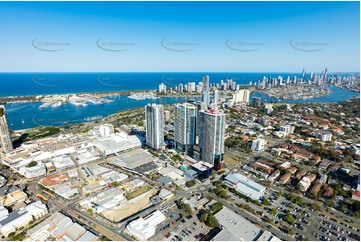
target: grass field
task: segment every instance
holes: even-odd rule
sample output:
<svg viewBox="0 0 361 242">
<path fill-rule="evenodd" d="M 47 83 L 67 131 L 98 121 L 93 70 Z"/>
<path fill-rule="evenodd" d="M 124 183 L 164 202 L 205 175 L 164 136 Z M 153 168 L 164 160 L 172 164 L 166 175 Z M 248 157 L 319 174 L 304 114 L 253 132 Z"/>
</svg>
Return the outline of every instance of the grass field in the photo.
<svg viewBox="0 0 361 242">
<path fill-rule="evenodd" d="M 232 166 L 236 166 L 240 164 L 240 162 L 238 162 L 238 158 L 237 157 L 233 155 L 229 155 L 225 154 L 224 157 L 224 161 L 228 164 Z"/>
<path fill-rule="evenodd" d="M 129 200 L 138 196 L 152 189 L 149 185 L 142 187 L 135 190 L 131 192 L 124 195 L 127 199 L 128 200 Z"/>
</svg>

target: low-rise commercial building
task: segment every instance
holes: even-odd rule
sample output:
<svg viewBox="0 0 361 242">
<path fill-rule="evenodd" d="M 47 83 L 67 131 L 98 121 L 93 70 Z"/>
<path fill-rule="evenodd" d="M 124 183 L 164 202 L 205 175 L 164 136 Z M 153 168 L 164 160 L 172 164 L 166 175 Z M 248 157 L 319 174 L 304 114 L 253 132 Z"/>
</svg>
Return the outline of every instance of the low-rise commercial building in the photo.
<svg viewBox="0 0 361 242">
<path fill-rule="evenodd" d="M 224 184 L 230 187 L 235 189 L 242 194 L 243 194 L 251 198 L 251 199 L 258 200 L 262 199 L 266 190 L 267 189 L 263 186 L 255 182 L 250 180 L 246 177 L 240 174 L 233 174 L 231 173 L 225 177 Z"/>
<path fill-rule="evenodd" d="M 7 237 L 10 233 L 15 232 L 20 229 L 19 228 L 27 226 L 30 222 L 38 219 L 46 215 L 48 212 L 46 207 L 42 202 L 38 201 L 38 202 L 33 203 L 24 208 L 22 208 L 9 214 L 2 218 L 0 222 L 0 233 Z"/>
<path fill-rule="evenodd" d="M 166 220 L 166 216 L 164 214 L 157 210 L 143 218 L 140 218 L 128 224 L 126 227 L 129 233 L 134 236 L 139 240 L 143 240 L 144 241 L 150 238 L 155 235 L 156 231 L 156 227 L 161 223 Z"/>
<path fill-rule="evenodd" d="M 174 198 L 174 194 L 170 191 L 165 189 L 161 189 L 159 192 L 159 197 L 163 200 L 168 200 L 172 198 L 173 196 Z"/>
<path fill-rule="evenodd" d="M 20 174 L 27 178 L 33 178 L 42 176 L 46 174 L 47 172 L 45 165 L 41 163 L 38 163 L 38 164 L 32 167 L 23 167 L 19 169 L 19 174 Z"/>
<path fill-rule="evenodd" d="M 70 218 L 58 212 L 45 220 L 27 231 L 27 237 L 26 241 L 45 241 L 54 240 L 59 241 L 57 240 L 64 241 L 94 241 L 99 238 L 93 234 L 77 223 L 72 222 Z"/>
<path fill-rule="evenodd" d="M 219 223 L 222 229 L 211 241 L 252 241 L 256 240 L 263 232 L 261 228 L 245 219 L 226 207 L 223 207 L 219 212 L 215 214 L 215 216 Z"/>
<path fill-rule="evenodd" d="M 193 171 L 197 172 L 197 176 L 201 179 L 205 179 L 210 177 L 211 173 L 211 170 L 213 167 L 214 166 L 206 162 L 201 161 L 191 165 Z"/>
<path fill-rule="evenodd" d="M 107 210 L 110 210 L 115 207 L 126 201 L 126 198 L 124 197 L 122 189 L 119 187 L 115 187 L 102 192 L 91 198 L 83 200 L 79 202 L 79 205 L 86 209 L 94 209 L 97 213 L 101 213 Z"/>
<path fill-rule="evenodd" d="M 0 188 L 0 205 L 8 207 L 16 205 L 25 201 L 28 199 L 28 195 L 19 188 L 20 187 L 14 186 L 4 186 Z"/>
<path fill-rule="evenodd" d="M 141 142 L 137 136 L 133 135 L 129 135 L 123 132 L 120 133 L 112 134 L 109 136 L 103 137 L 99 137 L 93 141 L 94 146 L 98 149 L 106 156 L 117 153 L 141 147 Z"/>
<path fill-rule="evenodd" d="M 0 206 L 0 220 L 1 220 L 6 217 L 9 213 L 7 209 L 3 206 Z"/>
</svg>

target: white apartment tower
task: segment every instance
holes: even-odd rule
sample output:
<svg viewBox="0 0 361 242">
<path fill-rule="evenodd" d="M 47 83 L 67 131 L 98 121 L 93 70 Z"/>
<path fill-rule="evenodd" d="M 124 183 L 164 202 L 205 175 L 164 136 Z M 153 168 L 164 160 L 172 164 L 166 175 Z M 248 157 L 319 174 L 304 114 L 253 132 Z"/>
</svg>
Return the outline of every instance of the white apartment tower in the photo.
<svg viewBox="0 0 361 242">
<path fill-rule="evenodd" d="M 179 151 L 185 152 L 189 155 L 193 155 L 193 149 L 196 142 L 196 126 L 197 110 L 196 106 L 188 103 L 182 104 L 177 104 L 174 109 L 174 128 L 175 126 L 174 138 L 176 145 L 176 149 L 181 150 Z"/>
<path fill-rule="evenodd" d="M 5 107 L 2 105 L 0 105 L 0 147 L 4 153 L 8 153 L 12 151 L 13 147 L 9 130 L 7 122 L 6 115 Z"/>
<path fill-rule="evenodd" d="M 151 104 L 146 105 L 145 109 L 146 131 L 146 142 L 147 146 L 151 147 L 156 150 L 160 149 L 164 147 L 164 116 L 163 105 L 153 103 L 149 103 Z"/>
<path fill-rule="evenodd" d="M 202 102 L 204 102 L 207 108 L 210 104 L 210 95 L 209 80 L 209 76 L 203 76 L 203 83 L 202 87 L 203 85 L 202 98 Z"/>
<path fill-rule="evenodd" d="M 224 151 L 225 121 L 225 114 L 214 110 L 203 110 L 199 112 L 198 133 L 199 139 L 200 157 L 202 161 L 212 164 L 216 170 L 221 169 L 223 160 Z"/>
<path fill-rule="evenodd" d="M 250 96 L 250 91 L 246 89 L 241 89 L 237 91 L 233 94 L 233 102 L 236 103 L 244 103 L 249 104 Z"/>
</svg>

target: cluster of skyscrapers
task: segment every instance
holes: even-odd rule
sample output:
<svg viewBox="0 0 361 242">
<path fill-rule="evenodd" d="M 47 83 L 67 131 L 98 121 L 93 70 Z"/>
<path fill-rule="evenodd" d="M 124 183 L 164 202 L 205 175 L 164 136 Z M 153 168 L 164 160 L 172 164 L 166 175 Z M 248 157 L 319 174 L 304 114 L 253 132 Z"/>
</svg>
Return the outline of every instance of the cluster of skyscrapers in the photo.
<svg viewBox="0 0 361 242">
<path fill-rule="evenodd" d="M 263 81 L 259 80 L 257 84 L 258 88 L 265 89 L 263 88 L 269 87 L 273 87 L 291 84 L 309 84 L 322 85 L 326 83 L 327 81 L 327 68 L 326 68 L 322 71 L 321 75 L 310 72 L 309 76 L 307 76 L 307 73 L 305 69 L 302 70 L 301 77 L 297 79 L 297 76 L 293 76 L 292 79 L 289 75 L 286 80 L 285 78 L 284 80 L 282 76 L 278 76 L 277 78 L 273 78 L 270 76 L 268 77 L 264 76 L 262 80 Z"/>
<path fill-rule="evenodd" d="M 224 151 L 225 121 L 225 114 L 218 111 L 219 92 L 216 88 L 213 92 L 213 99 L 211 99 L 211 94 L 209 76 L 204 76 L 202 82 L 202 101 L 193 103 L 179 103 L 174 108 L 174 138 L 175 146 L 177 150 L 202 161 L 211 164 L 216 170 L 221 169 L 222 165 Z M 164 114 L 163 105 L 151 103 L 147 105 L 145 109 L 146 113 L 146 144 L 155 149 L 160 149 L 164 147 Z"/>
<path fill-rule="evenodd" d="M 235 80 L 229 79 L 225 80 L 227 81 L 222 80 L 218 83 L 210 83 L 209 80 L 209 76 L 204 76 L 202 81 L 197 84 L 195 83 L 197 82 L 189 82 L 185 84 L 181 83 L 176 86 L 173 88 L 168 88 L 167 90 L 167 86 L 163 83 L 159 84 L 158 89 L 158 93 L 162 94 L 166 94 L 167 92 L 174 93 L 172 92 L 182 93 L 186 92 L 191 93 L 204 94 L 204 92 L 208 90 L 209 91 L 213 92 L 216 90 L 229 90 L 236 91 L 240 90 L 241 85 L 237 84 Z"/>
</svg>

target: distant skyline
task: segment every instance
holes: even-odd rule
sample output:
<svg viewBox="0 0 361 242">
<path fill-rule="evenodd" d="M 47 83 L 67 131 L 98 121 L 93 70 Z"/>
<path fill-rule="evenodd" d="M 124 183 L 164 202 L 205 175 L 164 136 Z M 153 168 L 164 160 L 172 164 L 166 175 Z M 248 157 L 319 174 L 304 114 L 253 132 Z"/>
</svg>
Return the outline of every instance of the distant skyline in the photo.
<svg viewBox="0 0 361 242">
<path fill-rule="evenodd" d="M 0 2 L 0 30 L 2 34 L 0 40 L 0 72 L 276 72 L 300 72 L 304 69 L 319 73 L 326 67 L 330 73 L 341 72 L 360 72 L 360 25 L 359 2 L 354 2 Z"/>
</svg>

